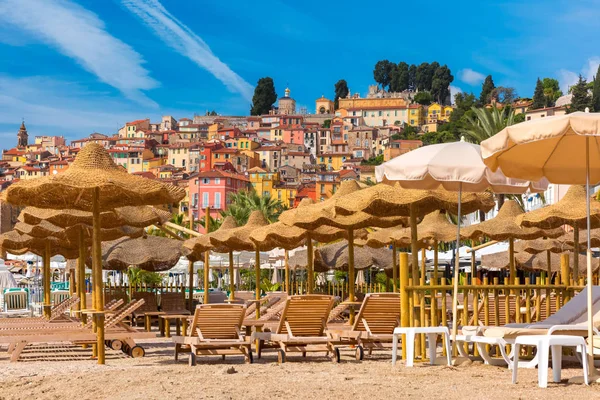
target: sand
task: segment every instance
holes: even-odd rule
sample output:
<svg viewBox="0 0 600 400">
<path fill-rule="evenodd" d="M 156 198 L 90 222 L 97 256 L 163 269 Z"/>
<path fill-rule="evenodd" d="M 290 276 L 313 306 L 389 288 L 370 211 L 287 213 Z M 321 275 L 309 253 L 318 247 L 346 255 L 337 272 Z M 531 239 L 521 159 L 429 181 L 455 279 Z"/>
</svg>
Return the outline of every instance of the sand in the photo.
<svg viewBox="0 0 600 400">
<path fill-rule="evenodd" d="M 174 362 L 172 345 L 166 338 L 143 342 L 147 352 L 144 358 L 132 359 L 112 350 L 107 352 L 107 365 L 101 366 L 89 359 L 90 351 L 61 345 L 60 351 L 48 352 L 30 348 L 19 363 L 9 363 L 5 350 L 0 354 L 0 399 L 202 399 L 340 399 L 409 398 L 477 399 L 571 399 L 600 398 L 600 384 L 589 386 L 567 383 L 567 378 L 581 374 L 581 368 L 575 364 L 563 368 L 563 383 L 549 383 L 549 389 L 537 388 L 537 370 L 519 370 L 519 382 L 515 385 L 511 384 L 511 372 L 506 368 L 478 365 L 455 367 L 419 364 L 412 368 L 405 368 L 402 361 L 392 368 L 390 352 L 378 352 L 360 362 L 354 361 L 352 351 L 342 351 L 342 363 L 336 364 L 321 355 L 289 356 L 286 364 L 278 365 L 276 353 L 266 353 L 252 365 L 242 363 L 244 358 L 231 356 L 224 361 L 219 357 L 200 358 L 197 367 L 188 366 L 187 355 L 182 355 L 178 362 Z M 232 366 L 235 372 L 227 373 Z"/>
</svg>

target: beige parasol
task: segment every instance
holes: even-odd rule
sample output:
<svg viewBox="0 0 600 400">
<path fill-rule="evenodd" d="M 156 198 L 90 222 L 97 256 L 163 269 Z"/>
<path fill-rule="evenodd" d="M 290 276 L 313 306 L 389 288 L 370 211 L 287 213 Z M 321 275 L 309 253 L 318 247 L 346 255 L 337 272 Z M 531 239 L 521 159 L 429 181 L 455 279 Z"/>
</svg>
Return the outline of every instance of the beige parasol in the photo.
<svg viewBox="0 0 600 400">
<path fill-rule="evenodd" d="M 93 237 L 92 249 L 93 261 L 92 272 L 93 276 L 95 320 L 97 327 L 97 350 L 99 364 L 104 364 L 104 308 L 101 265 L 100 233 L 101 228 L 100 213 L 124 206 L 155 205 L 179 202 L 185 195 L 184 189 L 129 174 L 120 167 L 116 165 L 104 147 L 96 143 L 90 143 L 80 150 L 74 161 L 67 171 L 61 174 L 29 180 L 22 180 L 8 187 L 2 194 L 3 200 L 16 205 L 55 209 L 76 209 L 92 213 Z"/>
</svg>

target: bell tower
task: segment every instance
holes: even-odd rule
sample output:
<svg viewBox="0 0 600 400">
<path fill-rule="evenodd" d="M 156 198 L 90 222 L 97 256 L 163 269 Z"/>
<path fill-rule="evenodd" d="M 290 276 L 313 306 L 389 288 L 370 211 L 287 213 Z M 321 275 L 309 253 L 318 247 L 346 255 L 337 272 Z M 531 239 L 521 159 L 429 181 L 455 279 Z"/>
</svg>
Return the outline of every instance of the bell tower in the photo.
<svg viewBox="0 0 600 400">
<path fill-rule="evenodd" d="M 22 123 L 20 127 L 17 135 L 18 141 L 17 147 L 27 147 L 28 145 L 28 133 L 23 120 Z"/>
</svg>

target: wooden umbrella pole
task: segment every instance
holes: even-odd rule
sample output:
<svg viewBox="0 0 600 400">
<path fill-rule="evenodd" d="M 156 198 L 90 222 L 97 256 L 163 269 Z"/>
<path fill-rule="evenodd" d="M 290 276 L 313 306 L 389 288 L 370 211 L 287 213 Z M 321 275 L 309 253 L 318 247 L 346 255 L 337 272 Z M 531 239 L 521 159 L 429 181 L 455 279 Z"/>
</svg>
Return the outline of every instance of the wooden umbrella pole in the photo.
<svg viewBox="0 0 600 400">
<path fill-rule="evenodd" d="M 193 307 L 193 300 L 194 280 L 193 282 L 194 274 L 194 262 L 190 260 L 189 262 L 188 260 L 188 274 L 189 278 L 188 287 L 189 294 L 188 301 L 188 307 L 190 312 L 192 313 L 194 312 Z"/>
<path fill-rule="evenodd" d="M 50 259 L 50 242 L 46 240 L 45 244 L 43 262 L 43 284 L 44 298 L 43 313 L 44 317 L 49 319 L 51 316 L 51 282 Z"/>
<path fill-rule="evenodd" d="M 353 233 L 353 229 L 349 229 L 348 232 L 348 278 L 349 286 L 348 284 L 349 292 L 349 301 L 354 303 L 355 299 L 355 282 L 354 259 L 354 252 Z M 351 305 L 350 310 L 350 325 L 354 325 L 354 320 L 355 314 L 353 305 Z"/>
<path fill-rule="evenodd" d="M 458 197 L 457 228 L 457 234 L 455 254 L 455 262 L 453 278 L 453 290 L 452 313 L 452 318 L 453 322 L 452 327 L 452 342 L 453 346 L 452 351 L 454 355 L 456 348 L 456 336 L 458 332 L 458 322 L 457 318 L 458 312 L 458 284 L 460 261 L 460 237 L 461 215 L 462 186 L 462 183 L 459 183 Z"/>
<path fill-rule="evenodd" d="M 573 275 L 573 279 L 575 283 L 576 284 L 577 284 L 579 277 L 579 256 L 580 252 L 579 237 L 579 225 L 575 224 L 573 233 L 574 237 L 574 252 Z"/>
<path fill-rule="evenodd" d="M 256 291 L 255 295 L 256 303 L 256 319 L 258 320 L 260 317 L 260 301 L 261 297 L 260 282 L 260 252 L 258 248 L 256 248 L 255 251 L 255 271 L 256 287 L 255 291 Z"/>
<path fill-rule="evenodd" d="M 208 305 L 209 301 L 209 269 L 210 265 L 209 264 L 210 252 L 206 250 L 204 257 L 204 292 L 203 303 Z M 206 234 L 210 233 L 210 207 L 206 207 L 205 212 L 205 230 Z"/>
<path fill-rule="evenodd" d="M 392 266 L 393 268 L 392 274 L 393 284 L 393 293 L 397 293 L 398 289 L 397 285 L 398 281 L 398 260 L 397 249 L 395 245 L 396 244 L 392 244 L 392 248 L 393 262 Z"/>
<path fill-rule="evenodd" d="M 551 268 L 551 254 L 550 250 L 548 250 L 546 251 L 547 263 L 547 280 L 544 284 L 549 285 L 551 281 L 551 273 L 552 275 Z"/>
<path fill-rule="evenodd" d="M 235 288 L 234 273 L 235 275 L 234 266 L 234 261 L 233 252 L 231 251 L 230 250 L 228 254 L 229 258 L 229 266 L 230 290 L 229 299 L 233 301 L 235 298 Z"/>
<path fill-rule="evenodd" d="M 291 296 L 290 279 L 290 275 L 289 258 L 289 254 L 288 250 L 284 250 L 284 257 L 285 277 L 285 289 L 289 296 L 290 294 Z"/>
<path fill-rule="evenodd" d="M 412 280 L 416 283 L 418 275 L 418 247 L 417 224 L 417 218 L 415 205 L 411 204 L 410 207 L 410 224 L 411 244 L 412 274 Z"/>
<path fill-rule="evenodd" d="M 83 230 L 80 226 L 78 240 L 79 252 L 79 256 L 77 264 L 77 275 L 79 302 L 80 306 L 80 310 L 86 309 L 86 295 L 85 272 L 85 266 L 86 252 L 84 240 Z M 84 325 L 87 323 L 87 317 L 84 313 L 80 315 L 81 320 Z"/>
<path fill-rule="evenodd" d="M 312 239 L 311 240 L 310 235 L 307 239 L 307 259 L 308 263 L 307 274 L 307 294 L 313 294 L 314 278 L 314 255 Z"/>
<path fill-rule="evenodd" d="M 434 279 L 435 285 L 439 284 L 438 277 L 438 241 L 434 240 L 433 244 L 434 248 L 434 261 L 433 259 L 434 267 Z"/>
<path fill-rule="evenodd" d="M 97 333 L 97 341 L 96 348 L 98 360 L 98 364 L 105 364 L 104 327 L 104 310 L 102 274 L 101 245 L 101 236 L 99 195 L 100 189 L 96 187 L 93 194 L 93 228 L 92 243 L 94 248 L 93 255 L 93 262 L 92 266 L 94 277 L 94 290 L 96 301 L 95 310 L 99 312 L 95 315 Z"/>
<path fill-rule="evenodd" d="M 516 276 L 514 257 L 514 239 L 510 237 L 509 242 L 509 270 L 510 284 L 514 284 Z"/>
</svg>

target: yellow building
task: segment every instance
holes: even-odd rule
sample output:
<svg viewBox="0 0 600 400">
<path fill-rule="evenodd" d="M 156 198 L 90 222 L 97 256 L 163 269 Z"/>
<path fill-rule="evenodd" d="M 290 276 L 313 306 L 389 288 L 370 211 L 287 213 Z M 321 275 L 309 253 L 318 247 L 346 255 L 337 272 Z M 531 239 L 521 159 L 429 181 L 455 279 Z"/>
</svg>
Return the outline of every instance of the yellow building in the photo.
<svg viewBox="0 0 600 400">
<path fill-rule="evenodd" d="M 286 207 L 291 208 L 293 207 L 297 191 L 296 187 L 283 186 L 277 187 L 272 189 L 271 194 L 271 198 L 278 200 Z"/>
<path fill-rule="evenodd" d="M 215 140 L 219 139 L 219 136 L 218 131 L 220 127 L 221 126 L 217 123 L 214 123 L 208 127 L 208 135 L 207 133 L 208 140 Z"/>
<path fill-rule="evenodd" d="M 142 172 L 148 172 L 152 169 L 159 167 L 166 164 L 166 158 L 156 157 L 152 158 L 151 158 L 143 160 L 142 168 Z"/>
<path fill-rule="evenodd" d="M 254 189 L 259 196 L 264 196 L 271 195 L 273 189 L 275 185 L 279 183 L 279 172 L 269 172 L 259 167 L 255 167 L 248 170 L 248 176 L 253 189 Z"/>
<path fill-rule="evenodd" d="M 344 163 L 347 159 L 351 159 L 352 155 L 348 153 L 322 153 L 317 159 L 317 164 L 321 164 L 325 165 L 328 170 L 339 171 L 342 167 Z"/>
<path fill-rule="evenodd" d="M 388 108 L 392 108 L 405 109 L 408 105 L 408 101 L 402 98 L 357 98 L 341 98 L 338 100 L 339 104 L 339 109 L 369 109 Z"/>
<path fill-rule="evenodd" d="M 424 124 L 425 120 L 425 112 L 423 106 L 418 104 L 413 104 L 409 106 L 409 110 L 407 122 L 410 126 L 419 127 Z"/>
<path fill-rule="evenodd" d="M 451 106 L 443 106 L 439 104 L 434 102 L 435 103 L 430 104 L 427 110 L 427 123 L 432 124 L 430 123 L 443 122 L 448 122 L 453 109 Z"/>
<path fill-rule="evenodd" d="M 237 139 L 237 148 L 241 150 L 253 150 L 259 147 L 260 145 L 256 142 L 246 137 L 241 137 Z"/>
<path fill-rule="evenodd" d="M 270 130 L 269 140 L 272 141 L 283 141 L 283 129 L 279 126 L 275 126 L 277 127 L 272 127 Z"/>
<path fill-rule="evenodd" d="M 334 113 L 334 102 L 326 98 L 325 98 L 323 94 L 319 99 L 316 100 L 316 109 L 315 113 L 318 114 L 330 114 Z"/>
</svg>

